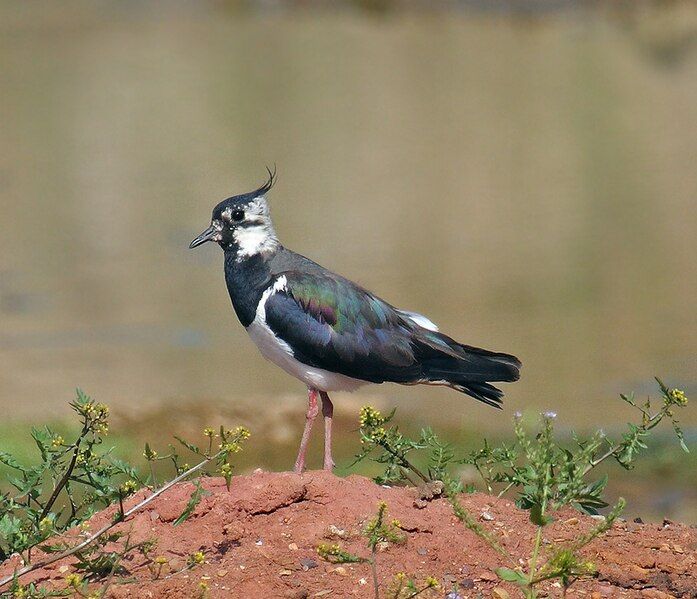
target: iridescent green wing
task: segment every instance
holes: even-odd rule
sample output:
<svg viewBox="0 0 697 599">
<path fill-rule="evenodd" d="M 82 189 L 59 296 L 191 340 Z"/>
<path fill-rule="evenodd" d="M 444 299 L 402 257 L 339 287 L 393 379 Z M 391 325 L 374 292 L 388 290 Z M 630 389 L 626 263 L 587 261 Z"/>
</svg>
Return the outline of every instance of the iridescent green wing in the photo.
<svg viewBox="0 0 697 599">
<path fill-rule="evenodd" d="M 411 330 L 404 318 L 389 304 L 343 278 L 293 272 L 287 272 L 282 275 L 285 279 L 285 285 L 269 297 L 265 305 L 266 323 L 276 335 L 290 346 L 296 359 L 311 366 L 373 382 L 412 382 L 420 375 L 420 368 L 411 343 Z"/>
</svg>

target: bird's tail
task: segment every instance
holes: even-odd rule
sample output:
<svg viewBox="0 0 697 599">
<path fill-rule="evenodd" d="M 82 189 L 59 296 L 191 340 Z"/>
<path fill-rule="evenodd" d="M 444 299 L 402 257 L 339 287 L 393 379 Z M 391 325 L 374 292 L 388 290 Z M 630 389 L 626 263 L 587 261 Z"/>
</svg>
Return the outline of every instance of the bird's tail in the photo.
<svg viewBox="0 0 697 599">
<path fill-rule="evenodd" d="M 440 333 L 431 332 L 420 339 L 422 375 L 427 384 L 446 385 L 489 405 L 501 408 L 503 393 L 490 382 L 513 382 L 520 378 L 521 361 L 515 356 L 460 344 Z"/>
</svg>

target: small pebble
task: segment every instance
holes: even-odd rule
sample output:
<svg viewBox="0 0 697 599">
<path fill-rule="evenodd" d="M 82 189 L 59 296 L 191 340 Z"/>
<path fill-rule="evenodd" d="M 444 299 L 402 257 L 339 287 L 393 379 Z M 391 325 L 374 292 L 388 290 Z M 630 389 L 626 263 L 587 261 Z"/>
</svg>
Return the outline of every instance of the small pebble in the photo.
<svg viewBox="0 0 697 599">
<path fill-rule="evenodd" d="M 460 587 L 464 590 L 474 589 L 475 585 L 474 580 L 473 581 L 471 578 L 467 578 L 460 581 Z"/>
<path fill-rule="evenodd" d="M 221 569 L 216 572 L 217 576 L 222 578 L 226 576 L 228 572 L 227 570 Z"/>
<path fill-rule="evenodd" d="M 292 571 L 290 570 L 284 569 L 279 572 L 279 576 L 290 576 L 292 575 Z"/>
<path fill-rule="evenodd" d="M 316 561 L 314 559 L 310 558 L 303 558 L 300 562 L 300 564 L 303 570 L 306 571 L 310 569 L 316 568 L 318 565 Z"/>
<path fill-rule="evenodd" d="M 345 539 L 349 536 L 346 530 L 339 528 L 333 524 L 328 527 L 326 536 L 331 537 L 337 537 Z"/>
<path fill-rule="evenodd" d="M 493 521 L 494 519 L 493 515 L 490 513 L 486 511 L 481 513 L 481 518 L 486 521 Z"/>
<path fill-rule="evenodd" d="M 295 543 L 291 543 L 288 545 L 288 549 L 292 551 L 297 551 L 298 549 L 298 545 Z"/>
<path fill-rule="evenodd" d="M 427 555 L 428 551 L 426 548 L 420 547 L 421 548 L 417 548 L 417 554 L 421 556 L 423 556 Z"/>
<path fill-rule="evenodd" d="M 341 576 L 347 576 L 348 572 L 346 568 L 342 566 L 339 566 L 335 568 L 331 571 Z"/>
<path fill-rule="evenodd" d="M 504 589 L 501 587 L 495 587 L 492 591 L 492 596 L 496 599 L 509 599 L 510 597 L 509 593 Z"/>
</svg>

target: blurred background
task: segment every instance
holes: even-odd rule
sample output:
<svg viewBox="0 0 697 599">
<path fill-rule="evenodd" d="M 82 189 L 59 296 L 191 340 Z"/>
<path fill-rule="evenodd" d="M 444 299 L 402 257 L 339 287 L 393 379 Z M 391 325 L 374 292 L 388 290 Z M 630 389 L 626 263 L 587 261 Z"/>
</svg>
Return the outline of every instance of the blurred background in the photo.
<svg viewBox="0 0 697 599">
<path fill-rule="evenodd" d="M 265 181 L 265 166 L 276 164 L 280 180 L 269 196 L 277 230 L 284 244 L 359 282 L 398 307 L 423 312 L 462 342 L 517 354 L 525 364 L 521 382 L 506 386 L 506 411 L 499 413 L 451 391 L 420 387 L 376 386 L 336 397 L 341 473 L 358 450 L 357 411 L 365 403 L 398 410 L 397 420 L 407 431 L 428 424 L 462 447 L 511 435 L 511 414 L 518 409 L 533 420 L 540 410 L 554 410 L 561 430 L 620 432 L 629 414 L 618 393 L 655 394 L 654 374 L 694 397 L 697 385 L 697 8 L 696 2 L 535 0 L 175 1 L 0 2 L 0 402 L 2 447 L 24 450 L 30 425 L 64 426 L 76 385 L 113 408 L 115 445 L 139 458 L 144 442 L 220 423 L 249 425 L 253 433 L 243 467 L 290 468 L 303 422 L 306 395 L 302 385 L 262 359 L 235 318 L 224 286 L 221 251 L 211 244 L 190 252 L 188 242 L 209 224 L 211 208 L 223 197 L 251 190 Z M 627 495 L 632 513 L 697 519 L 697 461 L 658 439 L 644 459 L 640 477 L 614 477 L 612 492 Z M 697 435 L 697 413 L 691 405 L 683 418 L 689 444 Z M 321 464 L 318 433 L 311 465 Z"/>
</svg>

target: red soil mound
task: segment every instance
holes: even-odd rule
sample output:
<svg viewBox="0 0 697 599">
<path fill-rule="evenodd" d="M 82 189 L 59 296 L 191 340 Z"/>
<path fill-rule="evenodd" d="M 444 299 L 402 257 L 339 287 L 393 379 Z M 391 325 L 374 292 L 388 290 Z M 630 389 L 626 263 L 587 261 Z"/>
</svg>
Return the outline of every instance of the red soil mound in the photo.
<svg viewBox="0 0 697 599">
<path fill-rule="evenodd" d="M 342 479 L 323 472 L 309 472 L 304 475 L 259 472 L 234 478 L 229 493 L 221 479 L 205 479 L 202 486 L 211 493 L 204 497 L 188 520 L 176 527 L 172 523 L 181 514 L 193 490 L 192 484 L 181 484 L 168 491 L 114 530 L 130 535 L 131 543 L 155 538 L 158 544 L 151 555 L 168 559 L 156 580 L 140 553 L 124 558 L 125 571 L 111 582 L 106 597 L 373 597 L 369 566 L 365 564 L 334 566 L 317 557 L 317 544 L 338 542 L 351 553 L 366 555 L 365 538 L 361 536 L 362 527 L 375 514 L 379 501 L 386 501 L 390 518 L 398 518 L 407 538 L 403 544 L 389 546 L 377 554 L 381 586 L 386 589 L 396 573 L 403 572 L 422 581 L 427 576 L 435 576 L 447 591 L 458 582 L 462 597 L 490 597 L 505 597 L 505 589 L 514 597 L 518 594 L 514 586 L 499 582 L 493 571 L 504 564 L 498 554 L 455 519 L 448 502 L 440 498 L 420 508 L 415 507 L 415 489 L 381 487 L 359 475 Z M 697 529 L 678 524 L 640 524 L 621 522 L 583 551 L 599 567 L 597 579 L 580 581 L 573 586 L 568 596 L 697 597 Z M 480 494 L 462 495 L 462 503 L 516 558 L 529 559 L 534 531 L 526 512 L 517 509 L 512 502 Z M 593 527 L 594 520 L 569 510 L 556 515 L 556 522 L 545 529 L 545 541 L 564 542 Z M 66 575 L 74 571 L 75 558 L 68 558 L 22 578 L 55 589 L 66 588 Z M 113 508 L 95 516 L 90 523 L 91 531 L 104 524 L 115 514 Z M 205 562 L 186 570 L 188 556 L 198 551 L 205 553 Z M 16 557 L 0 567 L 0 577 L 10 574 L 20 561 Z M 128 501 L 127 508 L 146 497 L 142 491 Z M 544 589 L 552 595 L 561 595 L 560 588 L 548 584 Z M 103 580 L 89 589 L 104 587 Z M 202 580 L 209 590 L 201 589 Z M 35 560 L 45 557 L 39 552 Z"/>
</svg>

